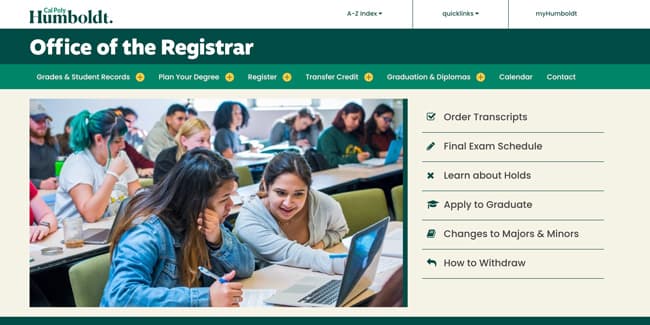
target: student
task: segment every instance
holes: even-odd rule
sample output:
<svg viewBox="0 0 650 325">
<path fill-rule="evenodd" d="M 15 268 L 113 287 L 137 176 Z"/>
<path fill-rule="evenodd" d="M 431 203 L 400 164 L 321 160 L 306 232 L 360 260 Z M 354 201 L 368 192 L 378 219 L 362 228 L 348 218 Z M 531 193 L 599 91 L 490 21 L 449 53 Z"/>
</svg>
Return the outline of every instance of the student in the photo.
<svg viewBox="0 0 650 325">
<path fill-rule="evenodd" d="M 71 123 L 72 129 L 70 143 L 74 153 L 65 161 L 59 177 L 60 185 L 56 193 L 55 213 L 60 221 L 66 218 L 80 215 L 86 222 L 95 222 L 116 209 L 122 199 L 135 193 L 140 187 L 138 176 L 124 150 L 124 134 L 128 131 L 123 119 L 115 114 L 113 110 L 107 109 L 92 114 L 86 110 L 78 114 Z"/>
<path fill-rule="evenodd" d="M 38 189 L 43 189 L 52 190 L 57 188 L 58 182 L 55 176 L 55 166 L 59 153 L 58 145 L 55 137 L 51 135 L 50 124 L 52 120 L 42 104 L 35 102 L 30 102 L 30 152 L 29 157 L 30 161 L 29 172 L 30 179 Z"/>
<path fill-rule="evenodd" d="M 234 233 L 253 250 L 257 257 L 268 262 L 297 267 L 308 268 L 321 272 L 342 274 L 345 263 L 344 259 L 330 259 L 328 253 L 322 250 L 337 245 L 349 230 L 340 205 L 328 195 L 311 188 L 311 171 L 305 159 L 299 154 L 292 152 L 283 152 L 276 155 L 265 168 L 257 197 L 243 205 L 235 224 Z"/>
<path fill-rule="evenodd" d="M 218 108 L 214 116 L 213 125 L 216 130 L 214 141 L 214 149 L 226 158 L 233 158 L 235 153 L 240 152 L 245 150 L 240 141 L 238 131 L 247 125 L 249 117 L 248 111 L 244 105 L 238 102 L 229 101 L 225 101 Z"/>
<path fill-rule="evenodd" d="M 159 183 L 177 162 L 184 153 L 197 147 L 202 147 L 210 150 L 210 127 L 203 119 L 196 118 L 189 120 L 182 125 L 175 138 L 176 146 L 165 149 L 159 154 L 156 160 L 153 176 L 154 183 Z"/>
<path fill-rule="evenodd" d="M 70 124 L 75 115 L 68 118 L 65 122 L 64 128 L 64 132 L 56 135 L 56 139 L 59 145 L 59 150 L 60 150 L 59 154 L 63 156 L 69 156 L 73 152 L 70 147 L 69 142 L 71 130 Z"/>
<path fill-rule="evenodd" d="M 272 145 L 286 141 L 291 145 L 295 145 L 305 149 L 316 146 L 318 135 L 322 129 L 322 122 L 318 116 L 309 108 L 303 108 L 295 113 L 290 114 L 276 121 L 273 126 L 270 133 L 269 140 Z"/>
<path fill-rule="evenodd" d="M 391 141 L 395 139 L 396 135 L 391 126 L 394 116 L 394 110 L 389 106 L 385 104 L 381 104 L 376 107 L 371 116 L 366 122 L 365 131 L 365 138 L 371 149 L 375 152 L 377 157 L 381 158 L 385 158 Z"/>
<path fill-rule="evenodd" d="M 237 189 L 236 176 L 229 162 L 212 151 L 200 147 L 185 154 L 162 181 L 151 189 L 138 193 L 127 206 L 126 218 L 121 220 L 111 240 L 111 266 L 100 306 L 134 306 L 237 307 L 242 300 L 242 284 L 233 282 L 221 283 L 203 275 L 198 270 L 199 265 L 205 267 L 226 281 L 252 276 L 254 268 L 254 257 L 250 250 L 236 238 L 223 224 L 233 205 L 231 197 Z"/>
<path fill-rule="evenodd" d="M 141 177 L 152 177 L 154 169 L 154 162 L 149 159 L 138 152 L 136 148 L 127 141 L 127 136 L 130 135 L 134 124 L 137 119 L 137 114 L 131 108 L 119 107 L 115 109 L 116 115 L 123 118 L 128 129 L 128 130 L 125 136 L 124 149 L 131 162 L 136 170 L 137 174 Z"/>
<path fill-rule="evenodd" d="M 30 190 L 30 218 L 29 222 L 30 228 L 30 242 L 36 242 L 41 240 L 50 234 L 56 232 L 57 228 L 57 219 L 52 211 L 38 194 L 38 191 L 31 181 L 29 182 Z"/>
<path fill-rule="evenodd" d="M 146 136 L 146 131 L 142 130 L 135 126 L 135 124 L 138 118 L 138 115 L 136 111 L 128 107 L 121 107 L 121 106 L 116 109 L 122 111 L 124 119 L 126 123 L 128 128 L 128 132 L 125 136 L 125 141 L 131 146 L 135 148 L 140 148 L 144 143 Z"/>
<path fill-rule="evenodd" d="M 154 161 L 162 150 L 174 146 L 174 138 L 182 124 L 186 121 L 187 115 L 185 106 L 178 104 L 173 104 L 168 109 L 166 115 L 161 118 L 161 120 L 156 123 L 146 138 L 142 150 L 142 154 L 150 160 Z"/>
<path fill-rule="evenodd" d="M 362 107 L 356 103 L 350 102 L 338 111 L 331 126 L 324 130 L 321 134 L 318 140 L 317 150 L 324 156 L 330 166 L 335 167 L 342 164 L 362 162 L 371 156 L 371 149 L 367 146 L 361 144 L 365 141 L 363 136 L 365 113 Z"/>
</svg>

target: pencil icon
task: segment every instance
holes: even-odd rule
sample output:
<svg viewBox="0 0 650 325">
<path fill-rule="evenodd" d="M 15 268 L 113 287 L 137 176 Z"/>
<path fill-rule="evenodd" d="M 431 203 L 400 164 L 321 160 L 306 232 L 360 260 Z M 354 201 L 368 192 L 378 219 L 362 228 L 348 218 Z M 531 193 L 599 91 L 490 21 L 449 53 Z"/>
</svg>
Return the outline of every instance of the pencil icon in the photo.
<svg viewBox="0 0 650 325">
<path fill-rule="evenodd" d="M 435 146 L 435 142 L 431 142 L 426 148 L 427 151 L 429 151 Z"/>
</svg>

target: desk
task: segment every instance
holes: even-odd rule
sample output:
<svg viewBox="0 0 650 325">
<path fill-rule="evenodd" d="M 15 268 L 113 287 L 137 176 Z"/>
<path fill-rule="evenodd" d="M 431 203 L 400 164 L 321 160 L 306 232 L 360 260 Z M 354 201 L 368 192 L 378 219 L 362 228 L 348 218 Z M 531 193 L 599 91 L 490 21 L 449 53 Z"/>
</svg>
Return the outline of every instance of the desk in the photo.
<svg viewBox="0 0 650 325">
<path fill-rule="evenodd" d="M 108 245 L 92 245 L 86 244 L 82 247 L 76 248 L 66 248 L 62 242 L 63 238 L 63 229 L 59 228 L 55 233 L 51 234 L 42 241 L 35 243 L 30 243 L 30 260 L 33 259 L 30 263 L 30 273 L 39 272 L 58 266 L 74 262 L 103 253 L 108 251 Z M 96 228 L 107 229 L 111 227 L 115 217 L 107 217 L 95 223 L 84 223 L 83 229 Z M 41 249 L 47 247 L 59 247 L 63 248 L 63 253 L 55 255 L 41 255 Z"/>
<path fill-rule="evenodd" d="M 275 264 L 265 268 L 255 271 L 252 277 L 240 281 L 244 287 L 244 291 L 247 289 L 272 289 L 281 290 L 291 286 L 303 277 L 308 276 L 315 276 L 336 279 L 340 279 L 341 275 L 329 275 L 305 269 L 279 265 Z M 393 273 L 397 269 L 402 265 L 402 258 L 380 256 L 380 267 L 373 283 L 368 290 L 366 290 L 352 300 L 349 305 L 355 305 L 371 297 L 378 292 Z M 402 229 L 402 222 L 390 222 L 387 230 L 387 234 L 396 229 Z M 331 252 L 337 252 L 348 251 L 344 245 L 340 244 L 327 250 Z M 380 271 L 383 262 L 387 266 L 384 270 Z"/>
<path fill-rule="evenodd" d="M 249 151 L 243 151 L 245 152 L 236 153 L 234 158 L 227 159 L 233 167 L 246 166 L 264 165 L 268 163 L 272 159 L 274 155 L 272 154 L 252 153 Z M 247 158 L 246 155 L 259 156 L 259 158 Z"/>
<path fill-rule="evenodd" d="M 354 171 L 358 176 L 361 181 L 371 181 L 383 178 L 401 174 L 403 171 L 403 164 L 401 160 L 398 163 L 386 165 L 378 167 L 343 167 L 343 169 L 349 169 Z"/>
</svg>

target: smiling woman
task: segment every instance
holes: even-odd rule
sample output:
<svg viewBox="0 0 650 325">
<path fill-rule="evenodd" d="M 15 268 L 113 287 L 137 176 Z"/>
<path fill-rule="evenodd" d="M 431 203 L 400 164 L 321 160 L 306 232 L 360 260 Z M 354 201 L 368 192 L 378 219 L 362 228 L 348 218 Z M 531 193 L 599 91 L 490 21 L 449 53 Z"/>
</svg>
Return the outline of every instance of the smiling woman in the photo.
<svg viewBox="0 0 650 325">
<path fill-rule="evenodd" d="M 337 245 L 349 230 L 339 204 L 329 196 L 311 188 L 311 171 L 306 161 L 301 155 L 291 152 L 281 152 L 269 162 L 264 172 L 257 197 L 245 203 L 240 212 L 235 225 L 234 233 L 253 250 L 257 257 L 267 262 L 312 269 L 319 272 L 339 274 L 343 272 L 341 261 L 330 259 L 329 254 L 322 249 Z"/>
</svg>

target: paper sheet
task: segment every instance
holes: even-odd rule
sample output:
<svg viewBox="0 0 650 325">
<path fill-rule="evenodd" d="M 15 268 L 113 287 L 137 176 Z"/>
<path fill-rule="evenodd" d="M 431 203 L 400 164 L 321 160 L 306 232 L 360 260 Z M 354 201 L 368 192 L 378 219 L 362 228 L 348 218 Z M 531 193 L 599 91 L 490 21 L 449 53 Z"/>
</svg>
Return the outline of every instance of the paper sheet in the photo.
<svg viewBox="0 0 650 325">
<path fill-rule="evenodd" d="M 243 288 L 243 300 L 241 304 L 240 302 L 240 307 L 272 307 L 272 305 L 264 303 L 265 299 L 269 298 L 276 293 L 276 289 L 247 289 Z"/>
</svg>

